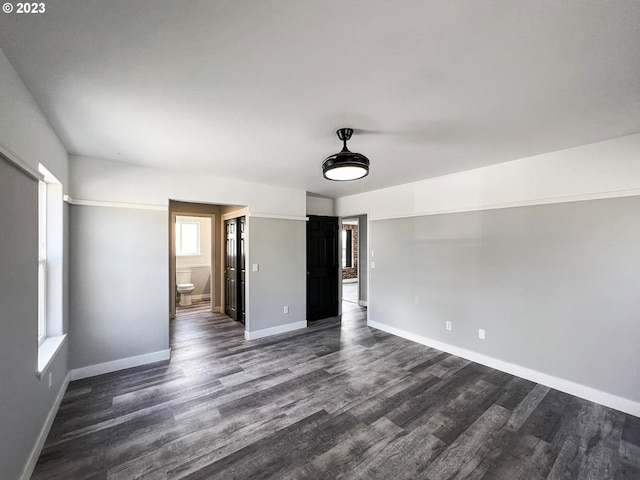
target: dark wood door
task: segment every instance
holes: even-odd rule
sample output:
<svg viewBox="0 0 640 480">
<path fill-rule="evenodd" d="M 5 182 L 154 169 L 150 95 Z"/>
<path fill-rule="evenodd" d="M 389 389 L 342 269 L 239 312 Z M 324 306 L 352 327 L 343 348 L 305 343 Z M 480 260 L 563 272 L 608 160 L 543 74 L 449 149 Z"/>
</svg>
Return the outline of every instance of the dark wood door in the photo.
<svg viewBox="0 0 640 480">
<path fill-rule="evenodd" d="M 237 232 L 238 230 L 238 286 L 237 290 L 238 308 L 238 320 L 244 324 L 245 322 L 245 280 L 246 276 L 245 263 L 245 241 L 246 221 L 245 216 L 238 218 Z"/>
<path fill-rule="evenodd" d="M 237 224 L 236 219 L 225 220 L 225 230 L 226 240 L 225 247 L 226 251 L 225 256 L 225 314 L 235 320 L 238 318 L 237 311 L 238 307 L 237 298 L 237 281 L 238 277 L 237 266 Z"/>
<path fill-rule="evenodd" d="M 307 320 L 311 321 L 338 315 L 338 283 L 339 261 L 338 253 L 339 239 L 339 225 L 337 217 L 310 216 L 307 225 Z"/>
</svg>

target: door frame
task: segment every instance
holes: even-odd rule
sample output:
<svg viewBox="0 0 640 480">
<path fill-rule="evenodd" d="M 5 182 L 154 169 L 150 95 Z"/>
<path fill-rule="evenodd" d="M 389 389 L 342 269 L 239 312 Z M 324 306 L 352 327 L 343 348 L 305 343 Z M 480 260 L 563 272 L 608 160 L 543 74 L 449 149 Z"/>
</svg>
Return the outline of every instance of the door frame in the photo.
<svg viewBox="0 0 640 480">
<path fill-rule="evenodd" d="M 218 240 L 215 235 L 216 229 L 216 214 L 201 213 L 192 211 L 186 211 L 181 207 L 175 209 L 169 208 L 169 285 L 170 319 L 174 319 L 176 314 L 176 285 L 177 257 L 175 251 L 175 225 L 177 216 L 185 216 L 209 218 L 211 223 L 210 240 L 210 275 L 211 279 L 210 286 L 210 311 L 215 312 L 215 290 L 217 283 L 214 281 L 215 277 L 215 268 L 216 264 L 215 247 Z"/>
<path fill-rule="evenodd" d="M 340 217 L 339 220 L 341 229 L 340 238 L 340 247 L 342 247 L 342 235 L 343 225 L 345 225 L 344 221 L 349 220 L 355 220 L 357 226 L 358 239 L 357 246 L 358 244 L 357 252 L 358 276 L 356 277 L 357 291 L 357 304 L 360 305 L 360 278 L 361 274 L 360 261 L 360 246 L 361 242 L 360 237 L 360 225 L 361 219 L 357 216 L 349 216 L 345 217 Z M 341 265 L 340 272 L 340 301 L 343 302 L 343 288 L 344 280 L 342 277 L 342 270 L 345 266 Z M 341 255 L 340 256 L 340 260 L 342 260 Z"/>
<path fill-rule="evenodd" d="M 343 219 L 358 218 L 358 234 L 359 238 L 358 245 L 358 262 L 359 267 L 358 276 L 358 287 L 359 291 L 358 296 L 358 305 L 368 307 L 371 298 L 370 281 L 371 260 L 369 256 L 371 248 L 370 221 L 369 209 L 359 213 L 355 213 L 347 215 L 343 214 L 338 217 L 341 225 Z M 360 287 L 362 279 L 362 274 L 360 266 L 364 263 L 366 266 L 365 270 L 366 284 L 366 300 L 362 301 L 361 294 L 362 291 Z M 340 298 L 342 298 L 342 279 L 340 270 Z M 363 222 L 366 226 L 366 234 L 362 236 L 362 226 Z M 366 319 L 369 320 L 369 308 L 366 309 Z M 340 313 L 342 313 L 342 300 L 340 303 Z"/>
</svg>

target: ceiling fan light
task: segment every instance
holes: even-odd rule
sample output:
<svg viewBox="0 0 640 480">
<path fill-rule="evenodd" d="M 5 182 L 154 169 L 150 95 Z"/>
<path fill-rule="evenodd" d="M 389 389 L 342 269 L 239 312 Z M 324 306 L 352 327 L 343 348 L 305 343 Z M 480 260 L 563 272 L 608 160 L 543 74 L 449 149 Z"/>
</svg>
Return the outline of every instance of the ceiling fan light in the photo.
<svg viewBox="0 0 640 480">
<path fill-rule="evenodd" d="M 340 140 L 344 142 L 342 151 L 326 158 L 323 163 L 323 174 L 325 178 L 334 181 L 349 181 L 359 179 L 368 175 L 369 171 L 369 159 L 362 154 L 350 152 L 346 147 L 346 143 L 350 138 L 354 130 L 347 128 L 343 128 L 336 132 Z"/>
<path fill-rule="evenodd" d="M 368 174 L 368 170 L 360 166 L 337 166 L 324 171 L 324 175 L 327 179 L 335 181 L 347 181 L 359 179 L 364 177 Z"/>
</svg>

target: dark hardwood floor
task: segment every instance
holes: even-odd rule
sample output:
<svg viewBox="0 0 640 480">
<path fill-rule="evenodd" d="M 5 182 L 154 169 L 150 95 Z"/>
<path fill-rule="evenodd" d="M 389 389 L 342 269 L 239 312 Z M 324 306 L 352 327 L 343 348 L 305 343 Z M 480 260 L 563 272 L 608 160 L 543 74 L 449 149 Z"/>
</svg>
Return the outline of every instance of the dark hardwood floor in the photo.
<svg viewBox="0 0 640 480">
<path fill-rule="evenodd" d="M 242 326 L 224 316 L 198 308 L 183 310 L 172 324 L 172 361 L 71 382 L 32 478 L 37 479 L 252 479 L 261 478 L 386 479 L 419 478 L 435 480 L 454 479 L 640 479 L 640 419 L 367 327 L 361 307 L 345 301 L 343 323 L 321 321 L 304 330 L 260 340 L 244 341 Z"/>
</svg>

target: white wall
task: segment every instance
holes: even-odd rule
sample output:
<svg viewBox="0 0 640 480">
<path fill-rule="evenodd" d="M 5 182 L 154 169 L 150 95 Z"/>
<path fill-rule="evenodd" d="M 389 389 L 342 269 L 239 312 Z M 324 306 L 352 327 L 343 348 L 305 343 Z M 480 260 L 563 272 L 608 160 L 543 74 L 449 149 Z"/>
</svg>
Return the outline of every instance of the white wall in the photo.
<svg viewBox="0 0 640 480">
<path fill-rule="evenodd" d="M 0 142 L 1 148 L 32 168 L 34 172 L 38 170 L 38 163 L 44 164 L 58 179 L 63 184 L 66 194 L 66 188 L 68 184 L 68 156 L 66 150 L 8 60 L 2 51 L 0 50 L 0 110 Z"/>
<path fill-rule="evenodd" d="M 285 188 L 221 178 L 208 174 L 182 172 L 135 166 L 86 157 L 71 156 L 70 161 L 71 196 L 76 200 L 117 202 L 164 206 L 168 206 L 168 199 L 195 202 L 217 204 L 247 205 L 253 214 L 263 214 L 304 217 L 306 213 L 306 191 L 299 189 Z"/>
<path fill-rule="evenodd" d="M 0 251 L 3 259 L 0 272 L 0 323 L 2 330 L 0 337 L 0 469 L 2 478 L 19 479 L 23 471 L 27 479 L 34 466 L 56 409 L 57 402 L 64 391 L 68 370 L 68 347 L 65 341 L 41 379 L 37 376 L 38 349 L 37 344 L 37 227 L 38 195 L 37 182 L 0 158 L 0 223 L 2 230 L 0 237 Z M 44 164 L 67 188 L 67 153 L 2 51 L 0 52 L 0 150 L 37 172 L 39 163 Z M 64 221 L 63 296 L 63 329 L 67 323 L 67 262 L 66 207 L 63 216 Z M 52 374 L 53 386 L 48 387 L 48 373 Z"/>
<path fill-rule="evenodd" d="M 370 220 L 409 216 L 507 207 L 640 194 L 640 133 L 611 140 L 518 160 L 421 181 L 336 199 L 336 215 L 345 216 L 361 213 L 369 213 Z"/>
</svg>

